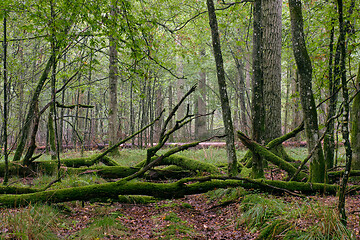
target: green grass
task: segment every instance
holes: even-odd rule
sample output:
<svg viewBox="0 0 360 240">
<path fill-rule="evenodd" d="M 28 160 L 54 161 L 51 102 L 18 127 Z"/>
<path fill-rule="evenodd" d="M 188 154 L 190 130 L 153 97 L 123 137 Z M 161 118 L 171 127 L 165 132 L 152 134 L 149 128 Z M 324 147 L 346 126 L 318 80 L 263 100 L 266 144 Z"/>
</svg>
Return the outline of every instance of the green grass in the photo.
<svg viewBox="0 0 360 240">
<path fill-rule="evenodd" d="M 0 217 L 0 239 L 33 239 L 43 240 L 59 239 L 55 233 L 59 228 L 63 222 L 59 216 L 59 212 L 54 208 L 50 206 L 44 205 L 36 205 L 32 206 L 28 206 L 28 207 L 2 214 Z"/>
<path fill-rule="evenodd" d="M 168 222 L 162 229 L 159 229 L 153 234 L 161 239 L 167 239 L 171 240 L 180 239 L 194 239 L 197 235 L 193 227 L 188 225 L 187 221 L 183 221 L 176 213 L 170 211 L 164 215 L 155 217 L 156 218 L 160 218 L 160 217 L 164 220 Z M 179 236 L 180 237 L 175 237 L 175 235 Z"/>
<path fill-rule="evenodd" d="M 296 203 L 288 203 L 270 196 L 262 194 L 254 194 L 245 196 L 239 208 L 241 215 L 238 219 L 238 224 L 247 227 L 249 231 L 254 232 L 258 231 L 259 235 L 257 239 L 304 239 L 308 240 L 317 239 L 322 240 L 333 239 L 350 240 L 355 239 L 355 235 L 341 224 L 336 210 L 328 206 L 318 203 L 311 202 L 305 200 L 300 206 Z"/>
<path fill-rule="evenodd" d="M 76 239 L 95 239 L 112 238 L 119 239 L 128 236 L 127 230 L 119 221 L 117 217 L 113 216 L 104 216 L 100 217 L 96 217 L 88 226 L 77 233 L 71 238 Z"/>
</svg>

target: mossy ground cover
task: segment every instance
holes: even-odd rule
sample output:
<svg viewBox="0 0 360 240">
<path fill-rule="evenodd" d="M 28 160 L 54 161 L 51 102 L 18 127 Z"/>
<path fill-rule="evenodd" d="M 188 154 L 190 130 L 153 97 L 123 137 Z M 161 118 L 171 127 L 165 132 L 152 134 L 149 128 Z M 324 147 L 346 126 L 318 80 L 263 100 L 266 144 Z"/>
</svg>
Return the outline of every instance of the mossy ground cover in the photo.
<svg viewBox="0 0 360 240">
<path fill-rule="evenodd" d="M 353 236 L 360 236 L 359 227 L 360 218 L 359 213 L 360 199 L 359 195 L 349 196 L 347 200 L 348 226 L 349 231 L 344 230 L 338 223 L 336 212 L 337 197 L 315 196 L 305 200 L 300 198 L 287 196 L 272 196 L 239 188 L 219 189 L 200 195 L 192 195 L 181 199 L 157 201 L 147 204 L 107 202 L 84 202 L 78 201 L 59 204 L 31 205 L 25 208 L 0 209 L 0 239 L 254 239 L 262 236 L 262 239 L 296 239 L 300 236 L 304 239 L 337 239 L 337 233 L 341 234 L 344 239 L 357 239 Z M 185 151 L 182 155 L 217 165 L 226 164 L 226 154 L 224 149 L 211 148 Z M 55 184 L 50 188 L 55 189 L 104 183 L 105 179 L 99 178 L 96 174 L 86 175 L 75 175 L 65 175 L 61 182 Z M 54 180 L 53 176 L 40 175 L 36 178 L 25 178 L 17 177 L 10 180 L 11 184 L 25 186 L 42 187 Z M 136 150 L 124 150 L 115 160 L 122 165 L 132 166 L 145 156 L 144 151 Z M 284 178 L 286 173 L 273 169 L 267 171 L 267 176 L 272 176 L 276 179 Z M 293 148 L 288 151 L 296 158 L 306 155 L 306 150 Z M 78 157 L 77 153 L 68 153 L 73 157 Z M 245 151 L 239 152 L 239 157 L 243 155 Z"/>
</svg>

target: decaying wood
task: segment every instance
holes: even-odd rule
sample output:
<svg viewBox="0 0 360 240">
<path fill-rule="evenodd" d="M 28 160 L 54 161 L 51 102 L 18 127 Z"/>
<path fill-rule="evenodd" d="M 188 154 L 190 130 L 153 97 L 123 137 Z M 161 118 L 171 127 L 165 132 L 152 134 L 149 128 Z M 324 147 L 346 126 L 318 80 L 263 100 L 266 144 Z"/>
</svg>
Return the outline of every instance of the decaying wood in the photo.
<svg viewBox="0 0 360 240">
<path fill-rule="evenodd" d="M 0 195 L 0 206 L 5 207 L 15 207 L 37 203 L 56 203 L 79 200 L 86 201 L 100 199 L 117 199 L 119 195 L 143 195 L 152 196 L 158 198 L 180 198 L 189 195 L 203 193 L 217 188 L 238 187 L 242 187 L 248 189 L 258 189 L 269 192 L 284 192 L 271 187 L 309 194 L 315 194 L 320 192 L 324 192 L 335 195 L 339 187 L 336 185 L 313 183 L 291 182 L 264 180 L 251 180 L 251 182 L 245 180 L 227 179 L 223 176 L 215 177 L 191 178 L 182 179 L 176 182 L 169 183 L 136 182 L 130 181 L 119 181 L 111 183 L 99 184 L 62 189 L 44 191 L 19 195 Z"/>
<path fill-rule="evenodd" d="M 288 176 L 293 176 L 297 170 L 294 166 L 277 156 L 273 153 L 249 138 L 244 134 L 239 131 L 238 132 L 238 136 L 243 144 L 251 150 L 251 151 L 256 153 L 263 157 L 268 161 L 279 167 L 284 170 L 290 175 Z M 296 176 L 295 180 L 300 181 L 306 180 L 308 179 L 308 175 L 303 172 L 301 172 Z"/>
</svg>

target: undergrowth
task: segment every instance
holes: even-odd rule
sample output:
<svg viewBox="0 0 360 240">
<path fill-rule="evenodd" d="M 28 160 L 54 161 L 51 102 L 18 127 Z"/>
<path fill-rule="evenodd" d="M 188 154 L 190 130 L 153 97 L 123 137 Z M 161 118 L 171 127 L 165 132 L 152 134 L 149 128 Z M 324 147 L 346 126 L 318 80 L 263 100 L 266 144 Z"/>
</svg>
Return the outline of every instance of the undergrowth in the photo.
<svg viewBox="0 0 360 240">
<path fill-rule="evenodd" d="M 96 217 L 88 226 L 77 233 L 71 238 L 76 239 L 101 239 L 106 238 L 119 239 L 128 235 L 126 232 L 127 229 L 122 225 L 117 217 L 113 216 L 103 216 L 101 217 Z"/>
<path fill-rule="evenodd" d="M 312 240 L 316 239 L 323 240 L 331 239 L 348 240 L 355 239 L 354 234 L 345 228 L 340 221 L 336 210 L 322 204 L 310 202 L 304 200 L 304 204 L 299 205 L 295 203 L 288 203 L 267 195 L 252 194 L 244 197 L 240 205 L 239 210 L 241 214 L 237 220 L 238 224 L 246 227 L 253 232 L 259 231 L 258 239 L 270 240 L 271 239 L 285 239 L 283 240 L 297 239 Z"/>
<path fill-rule="evenodd" d="M 0 215 L 0 221 L 1 225 L 0 230 L 0 239 L 33 239 L 43 240 L 59 239 L 55 233 L 61 224 L 61 220 L 59 217 L 59 212 L 54 208 L 50 206 L 44 205 L 35 205 L 34 206 L 30 206 L 18 210 L 10 211 L 8 213 Z"/>
<path fill-rule="evenodd" d="M 157 217 L 163 217 L 161 218 L 167 222 L 167 223 L 163 228 L 157 231 L 154 235 L 159 237 L 161 239 L 167 239 L 171 240 L 182 239 L 192 239 L 197 236 L 197 234 L 194 229 L 193 227 L 188 225 L 187 221 L 183 221 L 177 214 L 171 211 L 163 215 Z M 179 237 L 174 237 L 177 236 Z"/>
</svg>

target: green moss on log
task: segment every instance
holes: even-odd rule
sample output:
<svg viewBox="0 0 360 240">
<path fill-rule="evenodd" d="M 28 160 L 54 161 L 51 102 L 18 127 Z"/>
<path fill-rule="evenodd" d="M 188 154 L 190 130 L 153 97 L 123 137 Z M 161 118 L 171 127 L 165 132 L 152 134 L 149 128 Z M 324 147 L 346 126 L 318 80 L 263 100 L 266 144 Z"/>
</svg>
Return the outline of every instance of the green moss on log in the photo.
<svg viewBox="0 0 360 240">
<path fill-rule="evenodd" d="M 126 182 L 122 181 L 116 182 L 78 187 L 56 190 L 50 190 L 28 194 L 16 195 L 0 195 L 0 206 L 5 207 L 15 207 L 37 203 L 55 203 L 79 200 L 88 201 L 92 199 L 118 199 L 118 195 L 143 195 L 152 196 L 158 198 L 180 198 L 186 195 L 203 193 L 217 188 L 238 187 L 238 186 L 249 189 L 258 189 L 271 192 L 276 191 L 265 184 L 293 191 L 298 191 L 303 193 L 314 194 L 320 192 L 326 192 L 332 194 L 337 194 L 338 186 L 334 185 L 315 183 L 289 182 L 265 180 L 251 180 L 251 182 L 242 180 L 225 180 L 213 179 L 209 176 L 204 178 L 193 178 L 183 179 L 173 183 L 132 182 L 134 181 Z M 224 178 L 222 175 L 220 178 Z"/>
<path fill-rule="evenodd" d="M 186 157 L 179 155 L 175 154 L 165 158 L 157 164 L 157 166 L 164 165 L 175 165 L 187 170 L 198 171 L 206 172 L 215 174 L 220 172 L 219 168 L 211 164 L 202 162 Z M 136 165 L 136 167 L 143 167 L 146 161 L 145 160 Z M 152 161 L 154 161 L 158 157 L 154 157 L 153 156 Z"/>
<path fill-rule="evenodd" d="M 153 203 L 159 201 L 159 199 L 150 196 L 132 195 L 134 196 L 128 195 L 119 195 L 117 200 L 115 201 L 123 203 L 138 204 L 142 204 Z"/>
<path fill-rule="evenodd" d="M 42 190 L 26 187 L 8 186 L 0 186 L 0 194 L 20 194 L 33 193 L 41 191 Z"/>
<path fill-rule="evenodd" d="M 294 166 L 277 156 L 273 153 L 250 139 L 245 135 L 242 133 L 238 131 L 238 135 L 243 144 L 247 147 L 253 152 L 255 152 L 266 159 L 267 160 L 282 169 L 286 171 L 290 176 L 294 175 L 297 170 Z M 303 172 L 301 172 L 297 175 L 295 180 L 299 181 L 306 180 L 308 179 L 308 175 Z"/>
</svg>

